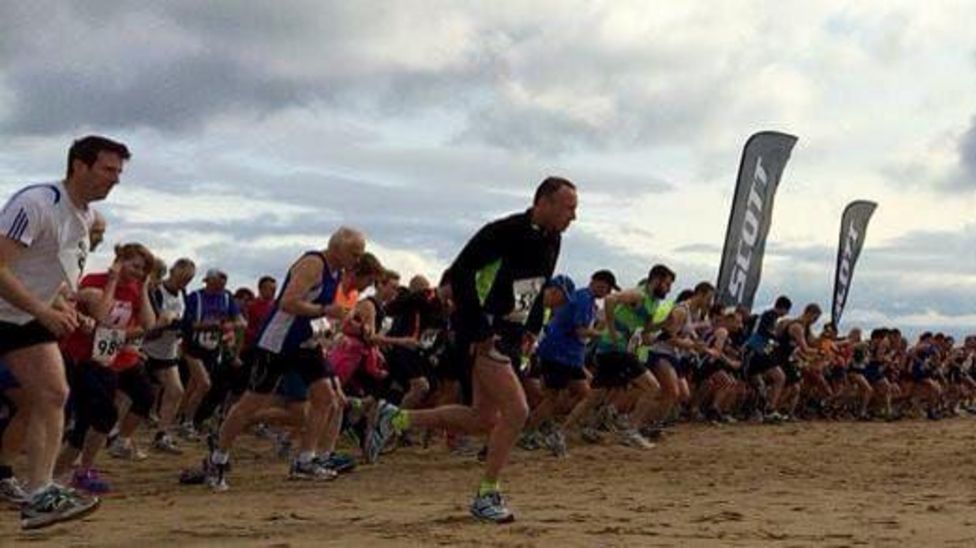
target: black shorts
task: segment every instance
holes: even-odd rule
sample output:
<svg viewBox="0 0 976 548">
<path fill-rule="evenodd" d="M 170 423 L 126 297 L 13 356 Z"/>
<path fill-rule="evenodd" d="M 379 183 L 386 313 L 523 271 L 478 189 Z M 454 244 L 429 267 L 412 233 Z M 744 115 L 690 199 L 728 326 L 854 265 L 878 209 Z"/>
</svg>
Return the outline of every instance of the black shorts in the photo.
<svg viewBox="0 0 976 548">
<path fill-rule="evenodd" d="M 319 349 L 299 349 L 293 352 L 285 354 L 274 353 L 263 349 L 258 349 L 254 355 L 254 359 L 251 365 L 250 390 L 260 394 L 268 394 L 272 393 L 285 373 L 292 370 L 296 372 L 304 383 L 309 386 L 322 379 L 334 376 L 334 370 Z"/>
<path fill-rule="evenodd" d="M 745 358 L 744 373 L 745 378 L 762 375 L 779 366 L 776 357 L 773 353 L 766 353 L 747 351 Z"/>
<path fill-rule="evenodd" d="M 203 362 L 204 368 L 210 373 L 212 373 L 220 361 L 221 353 L 219 349 L 213 350 L 207 350 L 195 345 L 188 345 L 186 348 L 185 355 Z"/>
<path fill-rule="evenodd" d="M 653 371 L 659 363 L 663 362 L 668 365 L 680 376 L 683 369 L 682 362 L 678 356 L 671 354 L 660 352 L 651 351 L 648 356 L 647 363 L 647 368 Z"/>
<path fill-rule="evenodd" d="M 710 359 L 703 361 L 701 367 L 697 368 L 694 373 L 694 380 L 697 384 L 701 384 L 705 382 L 714 375 L 722 371 L 726 371 L 727 367 L 722 360 Z"/>
<path fill-rule="evenodd" d="M 562 390 L 567 388 L 571 382 L 586 380 L 587 376 L 583 367 L 576 367 L 545 359 L 539 359 L 539 368 L 545 389 L 556 390 Z"/>
<path fill-rule="evenodd" d="M 596 388 L 607 388 L 627 386 L 631 382 L 645 373 L 647 369 L 634 354 L 628 352 L 611 351 L 603 353 L 597 353 L 596 358 L 596 371 L 591 385 Z"/>
<path fill-rule="evenodd" d="M 35 319 L 23 325 L 19 325 L 0 321 L 0 357 L 1 357 L 13 351 L 42 344 L 55 342 L 59 339 L 40 323 Z"/>
<path fill-rule="evenodd" d="M 799 383 L 802 378 L 802 373 L 801 369 L 797 363 L 793 361 L 789 361 L 781 367 L 785 375 L 786 380 L 785 382 L 786 386 L 791 386 Z"/>
</svg>

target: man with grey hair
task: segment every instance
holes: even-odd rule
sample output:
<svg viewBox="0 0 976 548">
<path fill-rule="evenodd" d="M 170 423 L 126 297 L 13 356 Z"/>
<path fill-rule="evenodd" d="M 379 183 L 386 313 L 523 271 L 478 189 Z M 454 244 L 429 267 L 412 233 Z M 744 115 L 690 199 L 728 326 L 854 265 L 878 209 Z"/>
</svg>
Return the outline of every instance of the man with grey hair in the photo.
<svg viewBox="0 0 976 548">
<path fill-rule="evenodd" d="M 308 387 L 310 408 L 303 431 L 301 451 L 292 463 L 289 477 L 295 479 L 333 479 L 337 473 L 315 458 L 315 445 L 323 432 L 332 402 L 334 374 L 324 356 L 312 321 L 319 318 L 343 319 L 346 313 L 344 308 L 334 303 L 342 272 L 354 267 L 365 252 L 365 236 L 356 230 L 342 226 L 330 237 L 327 250 L 305 252 L 290 268 L 278 298 L 257 339 L 250 387 L 230 411 L 220 429 L 219 439 L 203 463 L 205 482 L 219 492 L 228 488 L 225 478 L 229 465 L 229 453 L 236 439 L 258 411 L 272 404 L 278 380 L 287 372 L 295 371 Z"/>
</svg>

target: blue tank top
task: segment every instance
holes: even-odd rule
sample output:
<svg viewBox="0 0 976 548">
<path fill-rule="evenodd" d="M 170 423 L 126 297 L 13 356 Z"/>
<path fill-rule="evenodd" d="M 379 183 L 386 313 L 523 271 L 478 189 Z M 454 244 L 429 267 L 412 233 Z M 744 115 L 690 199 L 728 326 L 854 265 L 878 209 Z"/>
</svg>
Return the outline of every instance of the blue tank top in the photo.
<svg viewBox="0 0 976 548">
<path fill-rule="evenodd" d="M 291 283 L 291 269 L 288 274 L 273 307 L 258 336 L 258 347 L 275 353 L 284 354 L 294 352 L 304 345 L 313 335 L 312 318 L 307 316 L 298 316 L 282 311 L 280 307 L 281 298 Z M 322 279 L 305 294 L 304 301 L 326 306 L 334 302 L 339 282 L 340 273 L 332 271 L 323 253 L 316 251 L 304 253 L 299 260 L 312 255 L 323 262 Z"/>
</svg>

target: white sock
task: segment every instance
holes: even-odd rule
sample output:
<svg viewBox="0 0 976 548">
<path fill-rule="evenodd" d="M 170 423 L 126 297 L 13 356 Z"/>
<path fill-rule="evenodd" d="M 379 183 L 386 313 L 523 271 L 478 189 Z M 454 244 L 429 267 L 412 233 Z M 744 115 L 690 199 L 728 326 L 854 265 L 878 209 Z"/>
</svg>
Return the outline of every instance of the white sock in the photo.
<svg viewBox="0 0 976 548">
<path fill-rule="evenodd" d="M 214 464 L 219 464 L 221 465 L 229 463 L 229 453 L 217 449 L 212 452 L 211 458 L 211 462 Z"/>
<path fill-rule="evenodd" d="M 303 451 L 299 453 L 299 454 L 297 459 L 299 463 L 303 464 L 307 464 L 312 461 L 315 457 L 315 451 Z"/>
</svg>

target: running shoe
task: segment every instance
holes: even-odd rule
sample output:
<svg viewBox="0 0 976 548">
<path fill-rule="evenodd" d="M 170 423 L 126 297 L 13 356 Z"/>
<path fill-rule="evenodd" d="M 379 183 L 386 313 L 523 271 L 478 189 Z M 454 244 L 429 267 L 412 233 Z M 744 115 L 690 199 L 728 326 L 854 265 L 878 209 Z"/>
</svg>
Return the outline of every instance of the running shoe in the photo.
<svg viewBox="0 0 976 548">
<path fill-rule="evenodd" d="M 595 413 L 595 423 L 597 429 L 605 431 L 614 431 L 617 419 L 617 413 L 615 408 L 611 405 L 607 404 L 603 404 Z"/>
<path fill-rule="evenodd" d="M 462 457 L 472 457 L 477 455 L 480 450 L 480 447 L 476 445 L 470 437 L 466 436 L 457 436 L 451 443 L 450 451 L 452 455 Z"/>
<path fill-rule="evenodd" d="M 557 428 L 553 428 L 546 436 L 544 441 L 546 446 L 550 451 L 552 455 L 558 458 L 564 458 L 568 456 L 568 452 L 565 437 L 561 430 Z"/>
<path fill-rule="evenodd" d="M 94 469 L 79 469 L 75 471 L 72 477 L 71 485 L 73 488 L 82 490 L 94 494 L 103 494 L 111 491 L 110 484 L 101 478 L 98 472 Z"/>
<path fill-rule="evenodd" d="M 579 430 L 581 437 L 586 443 L 595 444 L 600 444 L 603 440 L 603 436 L 600 431 L 595 428 L 591 427 L 584 427 Z"/>
<path fill-rule="evenodd" d="M 664 430 L 661 426 L 647 425 L 639 430 L 640 434 L 648 440 L 654 440 L 654 441 L 662 439 L 664 435 Z"/>
<path fill-rule="evenodd" d="M 0 480 L 0 499 L 4 500 L 10 503 L 18 506 L 24 503 L 28 500 L 29 496 L 19 481 L 14 477 L 11 477 Z"/>
<path fill-rule="evenodd" d="M 339 475 L 336 471 L 323 465 L 314 459 L 304 463 L 296 458 L 292 462 L 289 474 L 289 479 L 296 480 L 312 480 L 323 481 L 334 480 Z"/>
<path fill-rule="evenodd" d="M 99 498 L 83 496 L 73 490 L 53 483 L 48 488 L 34 496 L 21 506 L 21 528 L 27 530 L 45 527 L 57 523 L 79 518 L 95 510 L 100 502 Z"/>
<path fill-rule="evenodd" d="M 501 524 L 513 522 L 516 518 L 507 506 L 502 496 L 499 492 L 492 492 L 482 495 L 477 495 L 472 502 L 470 509 L 472 516 L 479 520 L 488 522 Z"/>
<path fill-rule="evenodd" d="M 120 437 L 116 437 L 112 442 L 108 450 L 109 455 L 115 458 L 127 460 L 141 461 L 146 459 L 148 456 L 136 447 L 131 439 L 124 439 Z"/>
<path fill-rule="evenodd" d="M 177 445 L 175 441 L 167 434 L 162 434 L 157 436 L 153 443 L 152 447 L 155 451 L 172 455 L 181 455 L 183 452 Z"/>
<path fill-rule="evenodd" d="M 383 401 L 379 406 L 373 428 L 366 439 L 365 454 L 367 463 L 371 464 L 377 461 L 381 453 L 388 445 L 393 437 L 397 434 L 396 429 L 393 424 L 393 420 L 400 411 L 396 406 Z"/>
<path fill-rule="evenodd" d="M 527 451 L 534 451 L 539 449 L 543 445 L 544 439 L 538 431 L 523 431 L 517 443 L 520 448 Z"/>
<path fill-rule="evenodd" d="M 640 449 L 651 449 L 655 447 L 655 445 L 642 436 L 640 432 L 636 429 L 632 429 L 627 431 L 619 433 L 619 442 L 623 445 Z"/>
<path fill-rule="evenodd" d="M 195 427 L 192 422 L 184 422 L 178 427 L 177 432 L 179 437 L 187 441 L 195 442 L 201 440 L 201 435 Z"/>
<path fill-rule="evenodd" d="M 763 418 L 763 423 L 770 423 L 774 424 L 783 422 L 786 420 L 786 416 L 776 411 L 773 411 L 766 414 Z"/>
<path fill-rule="evenodd" d="M 326 468 L 328 468 L 340 474 L 349 472 L 355 469 L 357 464 L 356 460 L 353 456 L 343 453 L 333 453 L 327 458 L 316 457 L 316 462 Z"/>
<path fill-rule="evenodd" d="M 213 457 L 217 447 L 217 441 L 215 435 L 209 435 L 207 438 L 208 452 L 204 457 L 202 468 L 204 479 L 204 483 L 216 492 L 224 492 L 228 490 L 229 486 L 226 480 L 226 476 L 230 470 L 230 461 L 220 464 L 214 462 Z"/>
</svg>

